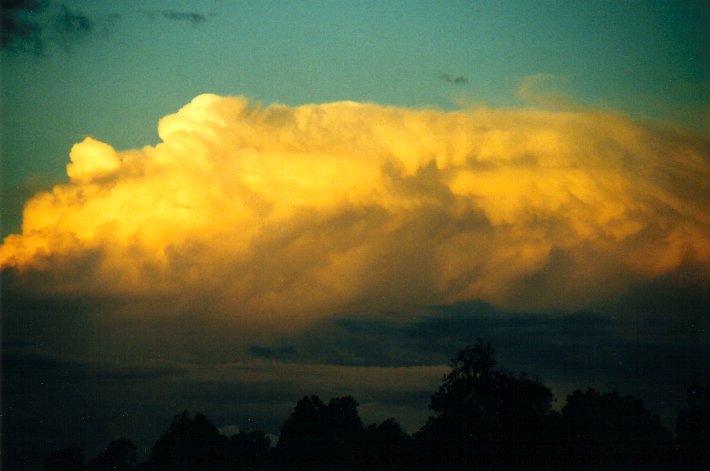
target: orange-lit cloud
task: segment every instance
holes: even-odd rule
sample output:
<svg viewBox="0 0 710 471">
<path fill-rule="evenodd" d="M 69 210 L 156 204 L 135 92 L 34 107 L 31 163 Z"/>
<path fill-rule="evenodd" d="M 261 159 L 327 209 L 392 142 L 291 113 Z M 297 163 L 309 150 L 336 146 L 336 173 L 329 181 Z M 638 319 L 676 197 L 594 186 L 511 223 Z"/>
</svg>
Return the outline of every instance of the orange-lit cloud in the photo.
<svg viewBox="0 0 710 471">
<path fill-rule="evenodd" d="M 203 95 L 159 122 L 160 145 L 121 152 L 90 137 L 73 147 L 67 171 L 70 182 L 34 196 L 25 207 L 21 234 L 7 236 L 0 250 L 0 265 L 30 279 L 41 273 L 42 290 L 159 298 L 178 306 L 248 323 L 254 318 L 289 326 L 340 311 L 408 309 L 477 298 L 504 306 L 575 309 L 649 279 L 692 266 L 702 282 L 710 281 L 710 138 L 642 125 L 613 112 L 474 109 L 448 112 L 343 102 L 318 105 L 262 107 L 243 98 Z"/>
</svg>

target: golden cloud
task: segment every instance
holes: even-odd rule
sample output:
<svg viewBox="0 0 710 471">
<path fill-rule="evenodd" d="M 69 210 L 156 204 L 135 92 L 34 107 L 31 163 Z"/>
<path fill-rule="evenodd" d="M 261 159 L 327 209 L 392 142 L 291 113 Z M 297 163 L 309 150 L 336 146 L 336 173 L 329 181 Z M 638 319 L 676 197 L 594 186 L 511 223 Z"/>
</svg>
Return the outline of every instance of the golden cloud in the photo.
<svg viewBox="0 0 710 471">
<path fill-rule="evenodd" d="M 448 112 L 345 102 L 289 107 L 279 104 L 263 107 L 244 98 L 203 95 L 159 122 L 160 145 L 121 152 L 90 137 L 75 145 L 70 153 L 69 182 L 33 197 L 25 206 L 21 234 L 8 235 L 0 249 L 0 265 L 21 275 L 43 273 L 43 290 L 138 296 L 158 296 L 224 317 L 253 318 L 291 324 L 341 311 L 413 308 L 476 298 L 509 307 L 575 308 L 626 287 L 691 265 L 706 283 L 710 269 L 710 138 L 638 123 L 614 112 L 475 109 Z"/>
</svg>

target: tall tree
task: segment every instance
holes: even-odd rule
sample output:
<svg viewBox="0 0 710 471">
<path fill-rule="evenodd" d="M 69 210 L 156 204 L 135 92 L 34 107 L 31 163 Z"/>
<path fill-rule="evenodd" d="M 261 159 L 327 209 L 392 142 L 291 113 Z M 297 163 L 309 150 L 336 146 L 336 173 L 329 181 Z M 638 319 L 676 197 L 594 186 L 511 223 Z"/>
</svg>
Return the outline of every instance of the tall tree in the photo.
<svg viewBox="0 0 710 471">
<path fill-rule="evenodd" d="M 523 374 L 516 376 L 496 368 L 495 351 L 489 344 L 478 341 L 475 345 L 467 347 L 457 353 L 450 363 L 451 371 L 445 375 L 437 392 L 432 396 L 430 407 L 436 414 L 429 419 L 417 436 L 429 462 L 443 467 L 467 469 L 487 467 L 491 465 L 503 464 L 520 468 L 537 465 L 545 458 L 547 447 L 546 441 L 549 415 L 553 398 L 551 391 L 539 380 L 529 378 Z"/>
<path fill-rule="evenodd" d="M 393 418 L 389 418 L 380 424 L 368 426 L 364 431 L 359 455 L 359 460 L 362 469 L 377 470 L 410 469 L 414 463 L 412 459 L 413 445 L 413 439 L 406 433 L 402 429 L 398 422 Z"/>
<path fill-rule="evenodd" d="M 147 468 L 165 469 L 194 470 L 221 469 L 228 465 L 227 458 L 227 449 L 228 439 L 219 433 L 218 429 L 203 415 L 198 413 L 192 418 L 187 410 L 181 414 L 175 416 L 169 430 L 162 435 L 152 448 L 147 464 Z"/>
<path fill-rule="evenodd" d="M 362 423 L 357 411 L 358 403 L 350 396 L 331 399 L 327 405 L 322 402 L 318 396 L 306 396 L 298 402 L 293 412 L 281 427 L 279 440 L 277 447 L 284 461 L 292 467 L 299 468 L 324 467 L 324 469 L 346 465 L 355 459 L 355 451 L 363 430 Z"/>
</svg>

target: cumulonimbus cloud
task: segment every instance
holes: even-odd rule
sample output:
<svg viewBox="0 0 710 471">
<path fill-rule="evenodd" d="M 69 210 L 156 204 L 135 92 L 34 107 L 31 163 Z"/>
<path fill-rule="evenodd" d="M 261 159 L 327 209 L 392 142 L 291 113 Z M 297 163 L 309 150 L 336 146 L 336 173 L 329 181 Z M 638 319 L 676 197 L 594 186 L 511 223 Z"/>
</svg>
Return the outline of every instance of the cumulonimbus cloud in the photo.
<svg viewBox="0 0 710 471">
<path fill-rule="evenodd" d="M 89 137 L 71 149 L 67 183 L 35 196 L 25 205 L 21 234 L 8 235 L 0 249 L 0 264 L 18 282 L 40 284 L 43 291 L 136 297 L 157 296 L 182 309 L 202 310 L 215 316 L 267 320 L 285 326 L 337 312 L 407 309 L 475 298 L 508 307 L 577 309 L 651 279 L 688 269 L 704 283 L 710 280 L 710 138 L 641 124 L 614 112 L 481 109 L 446 111 L 343 102 L 292 107 L 276 104 L 264 107 L 240 97 L 200 95 L 178 112 L 159 121 L 159 145 L 123 151 Z"/>
</svg>

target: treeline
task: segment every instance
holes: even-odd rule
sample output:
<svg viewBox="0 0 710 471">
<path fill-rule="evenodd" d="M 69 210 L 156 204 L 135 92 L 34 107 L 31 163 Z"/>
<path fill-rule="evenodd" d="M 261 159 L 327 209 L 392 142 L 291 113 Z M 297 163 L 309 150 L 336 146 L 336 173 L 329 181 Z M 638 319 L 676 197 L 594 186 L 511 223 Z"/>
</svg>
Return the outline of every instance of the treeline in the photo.
<svg viewBox="0 0 710 471">
<path fill-rule="evenodd" d="M 582 470 L 635 469 L 710 470 L 710 380 L 705 387 L 693 386 L 689 389 L 687 406 L 678 413 L 674 436 L 662 426 L 659 417 L 648 411 L 639 399 L 616 392 L 601 393 L 591 388 L 572 392 L 562 410 L 552 411 L 552 391 L 538 379 L 512 374 L 497 367 L 493 347 L 481 342 L 460 351 L 451 362 L 451 369 L 431 399 L 430 408 L 433 414 L 413 437 L 405 433 L 394 418 L 380 424 L 364 426 L 357 410 L 358 404 L 351 396 L 334 398 L 326 403 L 316 396 L 303 397 L 281 427 L 278 441 L 273 447 L 264 431 L 248 431 L 226 437 L 202 414 L 191 415 L 186 411 L 174 418 L 169 428 L 154 444 L 147 460 L 138 465 L 135 445 L 128 438 L 111 442 L 104 451 L 87 462 L 78 446 L 70 446 L 51 452 L 45 461 L 45 471 L 70 470 L 74 471 L 251 470 L 510 470 L 523 469 Z"/>
</svg>

